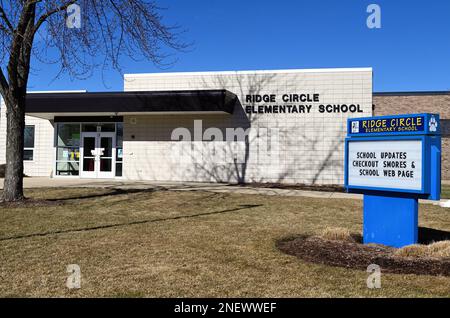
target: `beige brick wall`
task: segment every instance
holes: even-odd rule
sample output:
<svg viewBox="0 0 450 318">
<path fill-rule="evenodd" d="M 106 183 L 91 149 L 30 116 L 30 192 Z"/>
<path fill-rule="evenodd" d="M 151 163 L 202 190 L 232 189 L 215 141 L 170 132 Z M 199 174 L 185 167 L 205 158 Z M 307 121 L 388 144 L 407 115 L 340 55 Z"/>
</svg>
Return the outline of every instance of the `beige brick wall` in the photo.
<svg viewBox="0 0 450 318">
<path fill-rule="evenodd" d="M 158 91 L 167 90 L 226 89 L 238 96 L 239 102 L 232 115 L 168 115 L 126 116 L 124 127 L 124 174 L 127 179 L 200 181 L 247 182 L 271 182 L 294 183 L 343 184 L 344 139 L 346 134 L 346 121 L 348 117 L 372 116 L 372 69 L 332 69 L 330 70 L 305 70 L 250 72 L 222 72 L 155 74 L 125 74 L 124 91 L 151 90 Z M 313 102 L 311 114 L 246 114 L 244 110 L 246 94 L 277 94 L 277 98 L 284 94 L 315 93 L 320 94 L 320 102 Z M 249 144 L 241 143 L 234 145 L 224 142 L 175 142 L 170 140 L 171 132 L 177 127 L 185 127 L 192 130 L 194 120 L 202 120 L 204 130 L 215 126 L 223 131 L 227 128 L 250 127 L 263 132 L 251 135 Z M 319 104 L 353 104 L 360 104 L 363 113 L 318 113 Z M 230 163 L 217 164 L 217 156 L 245 158 L 244 163 L 237 165 Z M 279 140 L 274 150 L 262 142 L 263 134 L 270 134 L 269 140 L 278 136 Z M 192 149 L 187 156 L 182 154 L 187 149 Z M 279 101 L 275 104 L 286 104 Z M 191 160 L 189 156 L 193 156 L 195 160 Z"/>
<path fill-rule="evenodd" d="M 31 125 L 35 126 L 35 139 L 34 156 L 33 161 L 24 161 L 24 173 L 29 176 L 50 176 L 53 170 L 54 154 L 54 149 L 53 145 L 54 137 L 54 131 L 52 123 L 47 120 L 26 116 L 26 125 Z M 0 114 L 0 164 L 5 164 L 6 129 L 6 112 L 5 114 L 6 107 L 1 99 Z"/>
<path fill-rule="evenodd" d="M 442 178 L 445 180 L 450 180 L 450 93 L 399 93 L 379 94 L 375 93 L 373 97 L 374 109 L 374 116 L 397 114 L 420 113 L 439 113 L 441 120 L 443 134 L 442 143 Z"/>
<path fill-rule="evenodd" d="M 230 181 L 237 181 L 241 170 L 223 160 L 220 164 L 217 152 L 226 149 L 229 155 L 239 155 L 239 151 L 232 151 L 232 147 L 227 147 L 224 142 L 219 141 L 199 142 L 180 141 L 176 142 L 171 141 L 172 130 L 177 127 L 186 127 L 192 136 L 194 135 L 194 120 L 201 120 L 203 128 L 218 127 L 224 134 L 226 127 L 233 127 L 233 116 L 224 114 L 216 115 L 185 115 L 124 116 L 124 175 L 127 179 L 138 180 L 205 181 L 211 182 Z"/>
</svg>

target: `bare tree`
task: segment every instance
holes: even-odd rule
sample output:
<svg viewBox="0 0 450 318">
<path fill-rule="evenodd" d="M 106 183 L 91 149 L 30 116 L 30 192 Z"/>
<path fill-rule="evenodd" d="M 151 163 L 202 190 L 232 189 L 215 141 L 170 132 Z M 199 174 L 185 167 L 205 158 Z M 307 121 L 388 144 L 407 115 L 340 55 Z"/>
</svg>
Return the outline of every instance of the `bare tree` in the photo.
<svg viewBox="0 0 450 318">
<path fill-rule="evenodd" d="M 163 66 L 168 56 L 167 49 L 182 50 L 188 46 L 179 40 L 179 28 L 164 24 L 161 10 L 153 1 L 131 0 L 0 0 L 0 92 L 6 104 L 7 131 L 6 152 L 6 170 L 2 201 L 17 201 L 23 199 L 23 155 L 25 116 L 26 92 L 30 69 L 31 61 L 35 59 L 45 63 L 55 63 L 60 65 L 60 71 L 56 76 L 66 72 L 73 78 L 84 78 L 90 76 L 95 68 L 113 68 L 120 71 L 121 60 L 125 57 L 135 60 L 147 60 Z"/>
</svg>

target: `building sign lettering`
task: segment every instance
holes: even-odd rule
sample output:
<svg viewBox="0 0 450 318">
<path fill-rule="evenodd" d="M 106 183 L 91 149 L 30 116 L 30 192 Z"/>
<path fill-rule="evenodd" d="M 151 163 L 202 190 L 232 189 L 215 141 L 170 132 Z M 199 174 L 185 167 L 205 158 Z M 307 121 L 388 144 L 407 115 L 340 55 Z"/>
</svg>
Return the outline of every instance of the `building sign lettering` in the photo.
<svg viewBox="0 0 450 318">
<path fill-rule="evenodd" d="M 355 104 L 351 103 L 347 104 L 320 104 L 314 107 L 313 103 L 315 104 L 320 103 L 320 94 L 316 93 L 313 94 L 305 93 L 299 94 L 284 94 L 280 96 L 274 94 L 254 95 L 246 95 L 244 108 L 247 114 L 275 114 L 298 113 L 308 114 L 313 112 L 324 113 L 362 113 L 363 110 L 360 104 Z"/>
</svg>

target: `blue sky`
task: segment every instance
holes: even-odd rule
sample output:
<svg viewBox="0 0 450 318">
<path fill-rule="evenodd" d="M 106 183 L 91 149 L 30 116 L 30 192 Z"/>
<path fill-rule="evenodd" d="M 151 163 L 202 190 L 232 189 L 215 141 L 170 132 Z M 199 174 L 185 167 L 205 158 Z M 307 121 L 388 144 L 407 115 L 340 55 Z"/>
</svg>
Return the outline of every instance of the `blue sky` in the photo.
<svg viewBox="0 0 450 318">
<path fill-rule="evenodd" d="M 280 0 L 276 1 L 254 0 L 162 0 L 157 2 L 168 9 L 163 13 L 168 24 L 180 24 L 186 31 L 182 38 L 187 42 L 195 42 L 188 53 L 175 53 L 176 63 L 168 69 L 161 69 L 148 62 L 125 61 L 122 65 L 124 73 L 277 69 L 343 67 L 374 67 L 374 91 L 450 90 L 450 0 L 371 0 Z M 48 65 L 41 65 L 34 61 L 34 70 L 30 77 L 29 90 L 86 89 L 90 91 L 115 91 L 123 89 L 123 75 L 114 70 L 97 70 L 93 76 L 85 80 L 72 80 L 67 76 L 54 80 L 58 68 Z M 369 29 L 366 25 L 367 14 L 366 9 L 370 3 L 380 4 L 382 29 Z"/>
</svg>

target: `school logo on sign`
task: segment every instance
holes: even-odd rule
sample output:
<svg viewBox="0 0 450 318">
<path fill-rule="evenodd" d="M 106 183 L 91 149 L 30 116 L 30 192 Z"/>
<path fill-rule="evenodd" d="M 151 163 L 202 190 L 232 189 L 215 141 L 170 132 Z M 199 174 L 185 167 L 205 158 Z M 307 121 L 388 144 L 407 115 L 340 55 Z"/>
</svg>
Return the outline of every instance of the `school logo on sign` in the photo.
<svg viewBox="0 0 450 318">
<path fill-rule="evenodd" d="M 351 133 L 359 133 L 359 121 L 353 121 L 351 124 Z"/>
<path fill-rule="evenodd" d="M 435 132 L 437 131 L 438 123 L 436 120 L 436 119 L 433 115 L 430 119 L 429 124 L 429 131 L 431 132 Z"/>
</svg>

